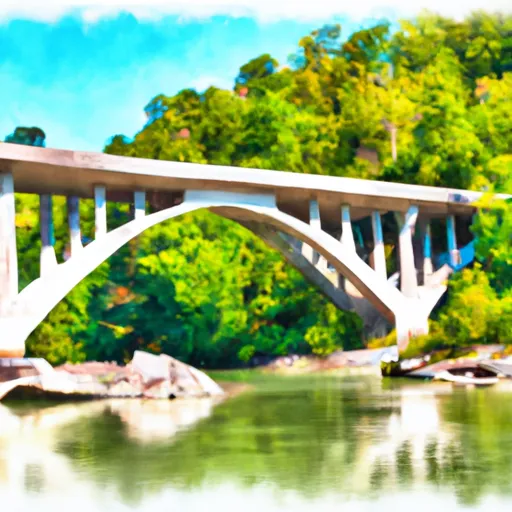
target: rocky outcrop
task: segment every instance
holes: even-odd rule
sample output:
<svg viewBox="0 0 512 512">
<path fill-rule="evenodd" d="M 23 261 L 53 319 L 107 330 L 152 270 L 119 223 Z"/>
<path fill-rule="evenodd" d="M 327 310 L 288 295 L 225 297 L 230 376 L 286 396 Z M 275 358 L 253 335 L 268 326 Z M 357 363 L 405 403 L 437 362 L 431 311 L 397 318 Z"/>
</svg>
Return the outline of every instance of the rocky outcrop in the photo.
<svg viewBox="0 0 512 512">
<path fill-rule="evenodd" d="M 53 369 L 45 360 L 35 359 L 10 360 L 10 367 L 4 359 L 2 368 L 8 368 L 4 373 L 11 377 L 0 385 L 0 400 L 6 397 L 42 396 L 47 398 L 66 399 L 125 398 L 136 398 L 169 399 L 195 397 L 220 396 L 224 394 L 223 389 L 204 373 L 167 355 L 157 355 L 136 351 L 131 362 L 125 366 L 109 363 L 92 362 L 75 365 L 67 364 Z"/>
</svg>

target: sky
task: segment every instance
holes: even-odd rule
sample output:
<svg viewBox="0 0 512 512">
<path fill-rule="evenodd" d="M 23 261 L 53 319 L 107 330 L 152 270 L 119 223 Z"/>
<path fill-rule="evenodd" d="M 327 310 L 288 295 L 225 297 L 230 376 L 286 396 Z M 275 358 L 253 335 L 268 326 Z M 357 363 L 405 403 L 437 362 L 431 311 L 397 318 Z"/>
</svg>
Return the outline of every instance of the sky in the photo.
<svg viewBox="0 0 512 512">
<path fill-rule="evenodd" d="M 116 134 L 132 136 L 145 124 L 144 106 L 157 94 L 171 95 L 189 86 L 201 92 L 211 85 L 231 89 L 240 66 L 262 53 L 270 53 L 283 65 L 294 51 L 301 37 L 326 23 L 337 22 L 342 23 L 344 35 L 383 18 L 393 21 L 416 14 L 426 8 L 458 19 L 475 10 L 512 12 L 512 0 L 277 0 L 150 0 L 135 2 L 131 0 L 0 0 L 0 141 L 18 126 L 39 126 L 47 133 L 47 146 L 67 149 L 101 151 L 110 137 Z"/>
</svg>

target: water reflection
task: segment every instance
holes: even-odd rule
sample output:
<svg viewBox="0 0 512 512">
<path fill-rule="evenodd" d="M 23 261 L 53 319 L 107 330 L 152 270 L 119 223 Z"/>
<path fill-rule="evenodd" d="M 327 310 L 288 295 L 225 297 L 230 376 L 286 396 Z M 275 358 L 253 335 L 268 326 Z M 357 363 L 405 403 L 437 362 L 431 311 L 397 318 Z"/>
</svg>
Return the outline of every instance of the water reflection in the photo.
<svg viewBox="0 0 512 512">
<path fill-rule="evenodd" d="M 189 510 L 236 510 L 235 503 L 244 510 L 279 509 L 302 510 L 304 504 L 319 510 L 365 510 L 381 510 L 385 503 L 395 510 L 409 510 L 413 499 L 415 512 L 427 503 L 451 510 L 468 505 L 477 510 L 492 505 L 493 510 L 511 510 L 512 393 L 498 389 L 476 390 L 453 390 L 450 386 L 382 381 L 373 377 L 310 377 L 286 378 L 270 377 L 256 383 L 256 390 L 216 406 L 208 400 L 182 402 L 122 400 L 47 407 L 35 406 L 12 407 L 0 406 L 0 498 L 13 497 L 27 509 L 36 497 L 39 511 L 81 494 L 86 510 L 124 510 L 123 505 L 143 511 L 169 506 Z M 210 508 L 224 493 L 229 493 L 229 505 Z"/>
</svg>

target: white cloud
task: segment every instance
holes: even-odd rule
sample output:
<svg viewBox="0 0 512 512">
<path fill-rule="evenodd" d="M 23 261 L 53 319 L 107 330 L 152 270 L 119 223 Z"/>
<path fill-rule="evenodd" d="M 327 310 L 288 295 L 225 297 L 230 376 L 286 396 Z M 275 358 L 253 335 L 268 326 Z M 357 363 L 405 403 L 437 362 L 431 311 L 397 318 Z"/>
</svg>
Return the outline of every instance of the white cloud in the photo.
<svg viewBox="0 0 512 512">
<path fill-rule="evenodd" d="M 185 18 L 206 18 L 216 15 L 228 15 L 236 17 L 246 15 L 254 17 L 262 21 L 273 21 L 285 19 L 304 20 L 321 20 L 337 15 L 346 15 L 356 19 L 379 17 L 392 12 L 400 16 L 411 16 L 426 8 L 442 14 L 459 18 L 475 10 L 512 12 L 512 2 L 508 0 L 320 0 L 145 0 L 85 0 L 24 0 L 0 0 L 0 21 L 18 18 L 23 18 L 54 21 L 66 14 L 79 11 L 85 20 L 91 22 L 103 17 L 114 15 L 122 10 L 130 12 L 140 19 L 157 19 L 165 15 L 175 15 Z"/>
</svg>

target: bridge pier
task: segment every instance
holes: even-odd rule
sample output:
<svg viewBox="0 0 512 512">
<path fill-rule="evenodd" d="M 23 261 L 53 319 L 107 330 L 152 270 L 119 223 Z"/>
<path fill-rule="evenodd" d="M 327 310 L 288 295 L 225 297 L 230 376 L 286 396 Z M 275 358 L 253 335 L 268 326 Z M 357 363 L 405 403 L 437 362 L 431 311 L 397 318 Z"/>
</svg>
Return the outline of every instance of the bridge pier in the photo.
<svg viewBox="0 0 512 512">
<path fill-rule="evenodd" d="M 16 242 L 15 207 L 14 185 L 12 174 L 0 173 L 0 318 L 7 314 L 10 309 L 11 305 L 18 293 L 18 266 Z"/>
<path fill-rule="evenodd" d="M 327 260 L 320 255 L 320 254 L 307 244 L 303 243 L 302 246 L 302 255 L 314 266 L 321 272 L 325 273 L 328 267 Z M 322 231 L 319 205 L 317 200 L 310 200 L 309 205 L 309 223 L 312 228 Z"/>
<path fill-rule="evenodd" d="M 13 305 L 18 293 L 18 266 L 16 244 L 15 203 L 13 175 L 7 173 L 0 173 L 0 357 L 23 357 L 25 350 L 25 338 L 23 332 L 23 323 L 13 314 Z"/>
<path fill-rule="evenodd" d="M 107 222 L 106 199 L 106 188 L 100 185 L 94 187 L 95 215 L 95 240 L 98 240 L 106 236 L 107 232 Z"/>
<path fill-rule="evenodd" d="M 40 275 L 42 276 L 47 274 L 57 267 L 57 260 L 54 247 L 55 240 L 54 236 L 53 213 L 52 208 L 53 206 L 52 195 L 44 194 L 40 196 L 40 227 L 41 245 L 40 264 Z"/>
<path fill-rule="evenodd" d="M 75 256 L 83 247 L 81 237 L 80 221 L 79 210 L 79 197 L 67 197 L 68 222 L 70 233 L 70 242 L 71 256 Z"/>
<path fill-rule="evenodd" d="M 371 215 L 374 246 L 372 255 L 373 259 L 373 267 L 377 274 L 387 281 L 387 275 L 385 251 L 381 217 L 380 212 L 374 211 Z"/>
<path fill-rule="evenodd" d="M 448 251 L 450 259 L 450 265 L 455 269 L 460 263 L 460 255 L 457 244 L 456 231 L 456 221 L 454 215 L 450 215 L 447 219 L 446 223 Z"/>
<path fill-rule="evenodd" d="M 434 274 L 434 269 L 432 259 L 432 252 L 431 229 L 430 222 L 426 221 L 423 226 L 423 279 L 424 285 L 428 285 L 427 284 L 430 278 Z"/>
<path fill-rule="evenodd" d="M 350 207 L 347 205 L 342 205 L 341 209 L 342 223 L 341 243 L 348 249 L 355 252 L 356 248 L 352 226 L 350 211 Z"/>
<path fill-rule="evenodd" d="M 342 243 L 343 247 L 352 252 L 356 253 L 356 246 L 352 226 L 350 210 L 350 206 L 345 204 L 341 205 L 341 221 L 342 229 L 340 238 L 340 242 Z M 350 286 L 342 275 L 338 274 L 338 287 L 350 295 L 351 291 L 352 291 Z"/>
<path fill-rule="evenodd" d="M 317 229 L 321 229 L 321 223 L 320 219 L 319 206 L 317 200 L 309 200 L 309 225 Z M 302 254 L 311 264 L 316 265 L 318 258 L 318 254 L 312 247 L 307 244 L 303 243 L 302 246 Z"/>
<path fill-rule="evenodd" d="M 400 268 L 401 291 L 406 297 L 413 298 L 417 297 L 418 290 L 417 275 L 416 271 L 412 237 L 418 215 L 418 207 L 411 206 L 403 218 L 400 214 L 398 217 L 400 227 L 399 242 Z"/>
<path fill-rule="evenodd" d="M 141 218 L 145 216 L 146 212 L 146 193 L 143 191 L 135 191 L 134 194 L 134 217 L 136 220 Z"/>
</svg>

